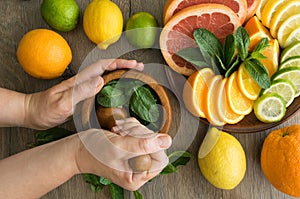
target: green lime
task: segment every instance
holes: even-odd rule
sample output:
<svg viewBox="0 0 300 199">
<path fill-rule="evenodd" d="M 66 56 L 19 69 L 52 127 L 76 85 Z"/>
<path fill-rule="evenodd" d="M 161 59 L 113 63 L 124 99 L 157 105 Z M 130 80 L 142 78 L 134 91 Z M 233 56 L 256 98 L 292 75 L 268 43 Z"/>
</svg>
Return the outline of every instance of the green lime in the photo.
<svg viewBox="0 0 300 199">
<path fill-rule="evenodd" d="M 291 57 L 296 56 L 300 56 L 300 41 L 296 41 L 292 43 L 283 50 L 281 54 L 280 63 L 284 62 L 286 60 Z"/>
<path fill-rule="evenodd" d="M 276 93 L 278 94 L 285 100 L 286 106 L 287 107 L 292 103 L 295 97 L 295 94 L 296 90 L 294 86 L 289 80 L 281 79 L 277 79 L 273 81 L 272 80 L 271 86 L 263 91 L 263 94 L 272 93 Z"/>
<path fill-rule="evenodd" d="M 278 71 L 272 76 L 272 80 L 281 79 L 289 80 L 294 86 L 296 90 L 295 97 L 298 97 L 300 94 L 300 68 L 296 67 L 289 67 Z"/>
<path fill-rule="evenodd" d="M 126 35 L 127 39 L 131 45 L 141 48 L 151 48 L 153 45 L 155 41 L 157 33 L 157 29 L 158 25 L 157 21 L 154 16 L 149 13 L 145 12 L 138 12 L 130 17 L 126 24 Z"/>
<path fill-rule="evenodd" d="M 76 26 L 78 22 L 80 11 L 79 7 L 75 0 L 43 0 L 41 7 L 41 13 L 44 19 L 47 23 L 48 25 L 57 30 L 65 32 L 73 30 Z"/>
<path fill-rule="evenodd" d="M 300 56 L 295 56 L 291 57 L 287 59 L 283 62 L 280 64 L 279 69 L 280 70 L 284 68 L 293 67 L 299 67 L 300 69 Z"/>
<path fill-rule="evenodd" d="M 281 120 L 284 116 L 286 111 L 286 105 L 284 99 L 279 95 L 275 93 L 268 93 L 261 96 L 255 101 L 254 106 L 254 112 L 257 118 L 261 121 L 266 123 L 277 122 Z"/>
</svg>

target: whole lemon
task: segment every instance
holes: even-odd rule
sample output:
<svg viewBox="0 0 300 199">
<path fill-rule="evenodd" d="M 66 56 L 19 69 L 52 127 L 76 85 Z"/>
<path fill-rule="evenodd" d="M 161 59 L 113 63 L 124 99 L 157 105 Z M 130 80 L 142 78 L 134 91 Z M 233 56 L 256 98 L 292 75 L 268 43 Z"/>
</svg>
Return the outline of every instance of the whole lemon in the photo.
<svg viewBox="0 0 300 199">
<path fill-rule="evenodd" d="M 42 4 L 41 5 L 41 11 L 43 18 L 47 23 L 49 25 L 53 28 L 57 30 L 65 32 L 73 30 L 76 26 L 78 22 L 80 11 L 79 7 L 75 0 L 43 0 Z"/>
<path fill-rule="evenodd" d="M 242 180 L 245 174 L 246 170 L 246 159 L 244 151 L 241 145 L 237 139 L 231 135 L 227 133 L 220 131 L 215 128 L 211 128 L 208 132 L 199 150 L 198 159 L 198 163 L 201 171 L 204 177 L 213 185 L 218 188 L 223 189 L 229 190 L 235 188 Z"/>
<path fill-rule="evenodd" d="M 24 71 L 34 77 L 44 79 L 51 79 L 56 78 L 62 75 L 67 67 L 70 63 L 72 59 L 72 53 L 70 48 L 66 40 L 62 36 L 55 32 L 51 30 L 45 29 L 37 29 L 27 32 L 23 37 L 20 42 L 18 46 L 17 52 L 17 56 L 18 60 Z"/>
<path fill-rule="evenodd" d="M 84 30 L 88 38 L 93 42 L 97 44 L 100 49 L 105 49 L 111 44 L 116 42 L 120 37 L 122 32 L 123 26 L 123 18 L 122 13 L 120 9 L 116 4 L 109 0 L 93 0 L 87 7 L 84 12 L 83 20 L 83 24 Z"/>
</svg>

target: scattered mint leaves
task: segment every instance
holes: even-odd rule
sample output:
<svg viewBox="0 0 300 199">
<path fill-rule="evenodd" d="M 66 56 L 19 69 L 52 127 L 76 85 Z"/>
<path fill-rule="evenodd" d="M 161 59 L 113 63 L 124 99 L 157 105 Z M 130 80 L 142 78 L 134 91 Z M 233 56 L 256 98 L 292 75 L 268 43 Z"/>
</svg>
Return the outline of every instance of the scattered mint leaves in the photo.
<svg viewBox="0 0 300 199">
<path fill-rule="evenodd" d="M 260 86 L 261 88 L 265 89 L 270 87 L 271 82 L 269 77 L 268 72 L 264 66 L 259 60 L 255 59 L 248 59 L 244 61 L 245 67 L 249 73 L 253 78 Z"/>
<path fill-rule="evenodd" d="M 124 189 L 121 187 L 115 184 L 111 183 L 107 186 L 109 186 L 112 199 L 124 199 Z"/>
<path fill-rule="evenodd" d="M 143 195 L 138 191 L 133 191 L 133 192 L 135 199 L 144 199 Z"/>
<path fill-rule="evenodd" d="M 162 170 L 161 174 L 170 174 L 176 172 L 177 172 L 178 168 L 176 167 L 180 166 L 184 166 L 189 162 L 192 157 L 192 154 L 188 152 L 184 151 L 176 151 L 174 152 L 168 156 L 169 160 L 169 164 Z"/>
</svg>

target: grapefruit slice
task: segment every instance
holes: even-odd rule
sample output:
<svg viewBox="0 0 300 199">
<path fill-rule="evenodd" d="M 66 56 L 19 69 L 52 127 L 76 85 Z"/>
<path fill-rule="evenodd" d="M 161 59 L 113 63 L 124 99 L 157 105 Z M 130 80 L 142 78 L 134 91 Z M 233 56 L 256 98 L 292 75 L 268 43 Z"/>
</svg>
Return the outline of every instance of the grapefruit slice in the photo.
<svg viewBox="0 0 300 199">
<path fill-rule="evenodd" d="M 168 0 L 165 5 L 163 17 L 164 23 L 165 24 L 169 21 L 171 17 L 183 9 L 193 5 L 204 4 L 212 3 L 215 4 L 222 4 L 228 7 L 234 11 L 238 16 L 240 19 L 241 24 L 245 21 L 247 13 L 247 1 L 245 0 Z"/>
<path fill-rule="evenodd" d="M 201 28 L 205 28 L 213 33 L 223 42 L 228 34 L 232 34 L 240 25 L 240 21 L 238 17 L 231 9 L 226 6 L 219 4 L 201 4 L 197 5 L 191 6 L 182 10 L 173 16 L 165 26 L 162 31 L 160 37 L 160 47 L 165 60 L 169 66 L 177 72 L 184 75 L 188 76 L 196 71 L 195 67 L 184 60 L 175 54 L 178 51 L 188 47 L 196 47 L 196 44 L 193 38 L 193 33 L 195 29 Z"/>
<path fill-rule="evenodd" d="M 260 0 L 247 0 L 247 13 L 246 20 L 244 21 L 248 21 L 248 19 L 250 19 L 255 14 L 257 9 L 258 9 L 260 2 Z"/>
</svg>

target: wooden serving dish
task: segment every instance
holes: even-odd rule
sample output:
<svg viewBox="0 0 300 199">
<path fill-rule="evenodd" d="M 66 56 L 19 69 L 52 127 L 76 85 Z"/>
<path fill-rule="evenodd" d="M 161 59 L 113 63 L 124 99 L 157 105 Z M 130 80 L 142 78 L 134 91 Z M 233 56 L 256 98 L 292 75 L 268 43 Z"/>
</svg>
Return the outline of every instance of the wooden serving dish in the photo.
<svg viewBox="0 0 300 199">
<path fill-rule="evenodd" d="M 168 133 L 171 125 L 172 117 L 172 111 L 170 101 L 168 96 L 163 86 L 158 83 L 154 78 L 142 72 L 134 70 L 127 70 L 123 69 L 121 70 L 117 70 L 110 72 L 106 73 L 103 77 L 104 81 L 104 85 L 113 80 L 117 80 L 123 78 L 139 80 L 147 85 L 156 93 L 158 97 L 163 110 L 162 120 L 160 129 L 158 133 Z M 81 103 L 80 112 L 80 118 L 79 126 L 77 123 L 76 125 L 77 130 L 86 130 L 90 128 L 101 128 L 96 117 L 95 108 L 95 97 L 90 98 Z"/>
</svg>

